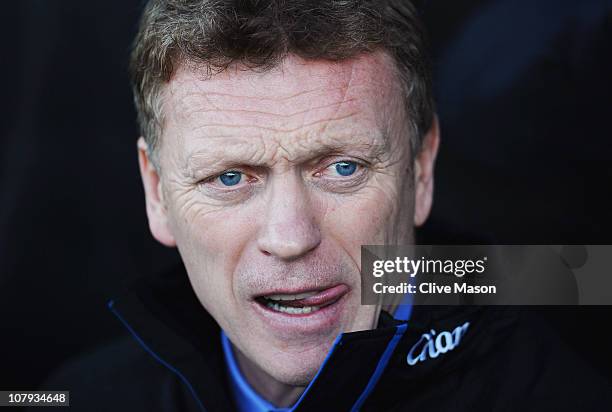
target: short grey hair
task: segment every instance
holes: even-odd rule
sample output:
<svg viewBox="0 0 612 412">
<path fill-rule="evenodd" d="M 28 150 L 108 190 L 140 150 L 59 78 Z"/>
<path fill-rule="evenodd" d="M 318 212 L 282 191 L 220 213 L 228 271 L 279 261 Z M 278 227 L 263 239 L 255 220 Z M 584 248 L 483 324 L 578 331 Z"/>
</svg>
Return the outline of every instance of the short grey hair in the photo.
<svg viewBox="0 0 612 412">
<path fill-rule="evenodd" d="M 330 0 L 326 1 L 294 0 L 150 0 L 144 10 L 131 56 L 130 71 L 141 134 L 147 143 L 154 163 L 161 136 L 163 120 L 161 92 L 179 65 L 187 63 L 194 64 L 212 74 L 222 71 L 232 64 L 241 64 L 249 69 L 265 71 L 277 66 L 289 53 L 307 59 L 319 59 L 339 61 L 364 53 L 382 49 L 393 58 L 402 87 L 409 122 L 413 154 L 417 152 L 423 135 L 431 128 L 434 112 L 431 79 L 423 29 L 414 6 L 407 0 Z"/>
</svg>

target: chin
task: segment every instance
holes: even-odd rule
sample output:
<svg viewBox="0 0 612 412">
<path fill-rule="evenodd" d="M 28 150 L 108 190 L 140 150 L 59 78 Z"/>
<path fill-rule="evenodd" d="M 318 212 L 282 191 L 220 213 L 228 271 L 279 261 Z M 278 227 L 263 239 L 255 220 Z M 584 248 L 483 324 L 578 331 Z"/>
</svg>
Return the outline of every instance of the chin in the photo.
<svg viewBox="0 0 612 412">
<path fill-rule="evenodd" d="M 278 354 L 272 354 L 259 366 L 277 381 L 287 385 L 303 387 L 307 386 L 314 378 L 325 360 L 334 341 L 323 343 L 317 347 L 309 349 L 304 352 L 296 351 L 286 352 Z"/>
<path fill-rule="evenodd" d="M 356 293 L 346 293 L 318 311 L 299 315 L 276 312 L 256 302 L 252 306 L 253 312 L 258 314 L 249 323 L 250 337 L 242 336 L 245 350 L 243 353 L 261 370 L 279 382 L 293 386 L 305 386 L 312 381 L 327 357 L 336 339 L 341 333 L 369 329 L 373 326 L 376 308 L 360 306 Z"/>
</svg>

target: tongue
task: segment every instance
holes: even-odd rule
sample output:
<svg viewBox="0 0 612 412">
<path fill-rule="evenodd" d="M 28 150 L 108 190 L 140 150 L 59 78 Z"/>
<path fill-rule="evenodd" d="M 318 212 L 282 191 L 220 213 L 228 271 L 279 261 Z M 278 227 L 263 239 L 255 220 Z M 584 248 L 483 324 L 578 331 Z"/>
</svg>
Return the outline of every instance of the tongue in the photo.
<svg viewBox="0 0 612 412">
<path fill-rule="evenodd" d="M 327 289 L 323 290 L 312 296 L 307 298 L 278 302 L 284 306 L 294 307 L 317 306 L 325 306 L 333 303 L 345 294 L 348 290 L 348 286 L 341 284 Z"/>
</svg>

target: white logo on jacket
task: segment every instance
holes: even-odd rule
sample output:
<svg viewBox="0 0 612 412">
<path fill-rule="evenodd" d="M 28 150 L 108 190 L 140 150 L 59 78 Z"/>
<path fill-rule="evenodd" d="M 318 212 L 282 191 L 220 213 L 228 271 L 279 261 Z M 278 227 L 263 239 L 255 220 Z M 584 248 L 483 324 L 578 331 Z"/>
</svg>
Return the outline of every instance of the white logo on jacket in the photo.
<svg viewBox="0 0 612 412">
<path fill-rule="evenodd" d="M 469 326 L 469 322 L 467 322 L 462 325 L 457 327 L 451 332 L 444 331 L 436 335 L 436 331 L 432 329 L 429 333 L 424 333 L 417 343 L 412 347 L 407 356 L 407 362 L 411 367 L 420 361 L 424 361 L 428 358 L 436 358 L 440 355 L 454 349 L 459 345 Z"/>
</svg>

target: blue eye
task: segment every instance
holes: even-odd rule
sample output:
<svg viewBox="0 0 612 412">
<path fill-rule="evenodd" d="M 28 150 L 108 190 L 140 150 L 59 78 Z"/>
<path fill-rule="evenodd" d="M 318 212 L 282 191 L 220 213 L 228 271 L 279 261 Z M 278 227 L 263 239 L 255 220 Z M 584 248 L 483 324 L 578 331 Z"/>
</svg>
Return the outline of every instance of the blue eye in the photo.
<svg viewBox="0 0 612 412">
<path fill-rule="evenodd" d="M 356 169 L 357 169 L 357 165 L 355 162 L 349 161 L 343 161 L 335 163 L 335 168 L 338 173 L 342 176 L 349 176 L 355 173 Z"/>
<path fill-rule="evenodd" d="M 220 181 L 226 186 L 233 186 L 239 183 L 242 179 L 242 173 L 237 171 L 229 171 L 224 173 L 219 176 Z"/>
</svg>

